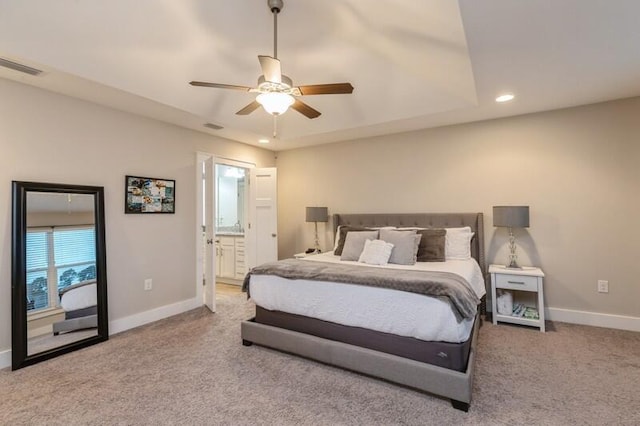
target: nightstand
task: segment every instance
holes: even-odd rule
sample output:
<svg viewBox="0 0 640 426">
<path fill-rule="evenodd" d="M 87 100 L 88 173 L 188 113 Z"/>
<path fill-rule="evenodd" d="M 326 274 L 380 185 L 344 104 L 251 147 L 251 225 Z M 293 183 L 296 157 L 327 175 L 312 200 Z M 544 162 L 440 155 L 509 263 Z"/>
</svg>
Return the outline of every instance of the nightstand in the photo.
<svg viewBox="0 0 640 426">
<path fill-rule="evenodd" d="M 492 314 L 494 326 L 498 321 L 535 327 L 539 328 L 541 332 L 545 332 L 544 298 L 543 295 L 543 283 L 544 273 L 540 268 L 532 267 L 525 267 L 521 269 L 510 269 L 500 265 L 490 265 L 489 270 L 491 278 Z M 538 318 L 527 318 L 522 316 L 499 314 L 497 307 L 497 289 L 509 290 L 512 294 L 512 299 L 514 307 L 521 303 L 528 307 L 533 307 L 537 309 L 538 314 Z"/>
<path fill-rule="evenodd" d="M 307 252 L 300 252 L 302 253 L 298 253 L 294 254 L 294 258 L 299 259 L 318 254 L 321 254 L 317 252 L 305 253 Z"/>
</svg>

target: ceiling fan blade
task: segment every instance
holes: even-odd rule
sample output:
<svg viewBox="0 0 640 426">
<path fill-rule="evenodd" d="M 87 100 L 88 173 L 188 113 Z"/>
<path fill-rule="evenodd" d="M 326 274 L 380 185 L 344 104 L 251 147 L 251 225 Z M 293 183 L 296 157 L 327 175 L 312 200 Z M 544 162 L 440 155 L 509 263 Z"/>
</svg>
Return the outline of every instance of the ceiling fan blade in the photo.
<svg viewBox="0 0 640 426">
<path fill-rule="evenodd" d="M 306 116 L 307 118 L 312 119 L 316 118 L 321 115 L 321 113 L 308 105 L 297 99 L 296 98 L 294 102 L 291 106 L 291 108 Z"/>
<path fill-rule="evenodd" d="M 353 92 L 354 88 L 350 83 L 335 83 L 331 84 L 325 84 L 313 85 L 299 86 L 298 88 L 302 95 L 310 95 L 333 94 L 349 94 Z"/>
<path fill-rule="evenodd" d="M 193 86 L 207 87 L 227 89 L 232 89 L 237 90 L 248 91 L 252 88 L 245 86 L 233 85 L 214 83 L 203 82 L 197 81 L 191 81 L 189 84 Z"/>
<path fill-rule="evenodd" d="M 258 56 L 265 80 L 270 82 L 277 83 L 281 83 L 281 66 L 279 60 L 269 56 L 260 55 Z"/>
<path fill-rule="evenodd" d="M 235 113 L 238 115 L 247 115 L 251 113 L 257 109 L 261 106 L 257 101 L 254 101 L 249 104 L 237 112 Z"/>
</svg>

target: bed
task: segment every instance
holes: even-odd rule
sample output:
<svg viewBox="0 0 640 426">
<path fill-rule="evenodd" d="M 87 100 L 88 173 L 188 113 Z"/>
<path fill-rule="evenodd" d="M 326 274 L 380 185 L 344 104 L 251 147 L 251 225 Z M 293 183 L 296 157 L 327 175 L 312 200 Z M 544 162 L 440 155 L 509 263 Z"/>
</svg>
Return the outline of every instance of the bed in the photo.
<svg viewBox="0 0 640 426">
<path fill-rule="evenodd" d="M 442 213 L 417 214 L 334 214 L 334 228 L 350 226 L 369 229 L 454 228 L 469 227 L 473 234 L 469 249 L 472 261 L 420 262 L 418 269 L 432 270 L 430 274 L 462 275 L 476 297 L 474 309 L 447 298 L 427 296 L 391 288 L 379 288 L 350 284 L 338 275 L 332 277 L 337 282 L 305 279 L 306 275 L 298 275 L 295 259 L 277 262 L 287 269 L 295 270 L 294 275 L 275 276 L 257 267 L 258 275 L 252 270 L 245 281 L 256 306 L 256 317 L 242 323 L 241 333 L 244 346 L 258 344 L 376 377 L 448 398 L 455 408 L 467 411 L 470 405 L 480 314 L 484 307 L 484 280 L 485 272 L 483 218 L 481 213 L 446 214 Z M 348 261 L 340 261 L 332 252 L 297 261 L 312 273 L 333 263 L 345 263 L 335 268 L 349 269 Z M 373 273 L 391 274 L 401 280 L 421 273 L 403 265 L 387 265 Z M 320 299 L 328 299 L 323 306 L 313 305 Z M 369 267 L 353 265 L 361 271 Z M 363 280 L 372 279 L 365 274 Z"/>
<path fill-rule="evenodd" d="M 63 332 L 69 332 L 86 329 L 97 328 L 97 288 L 95 280 L 88 280 L 68 286 L 59 291 L 60 305 L 65 313 L 65 320 L 53 323 L 53 334 L 58 335 Z"/>
</svg>

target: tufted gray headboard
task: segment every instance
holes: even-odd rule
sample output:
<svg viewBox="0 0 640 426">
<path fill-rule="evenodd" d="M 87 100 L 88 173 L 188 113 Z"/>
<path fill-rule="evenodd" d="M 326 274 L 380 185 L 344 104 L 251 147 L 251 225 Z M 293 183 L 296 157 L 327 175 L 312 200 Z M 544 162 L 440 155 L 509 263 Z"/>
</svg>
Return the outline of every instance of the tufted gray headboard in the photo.
<svg viewBox="0 0 640 426">
<path fill-rule="evenodd" d="M 484 247 L 484 238 L 483 213 L 406 213 L 396 214 L 374 213 L 372 214 L 333 214 L 334 236 L 338 226 L 345 225 L 368 227 L 381 227 L 385 226 L 408 227 L 438 228 L 470 226 L 475 235 L 471 242 L 471 254 L 477 261 L 485 277 L 486 275 L 486 265 Z"/>
</svg>

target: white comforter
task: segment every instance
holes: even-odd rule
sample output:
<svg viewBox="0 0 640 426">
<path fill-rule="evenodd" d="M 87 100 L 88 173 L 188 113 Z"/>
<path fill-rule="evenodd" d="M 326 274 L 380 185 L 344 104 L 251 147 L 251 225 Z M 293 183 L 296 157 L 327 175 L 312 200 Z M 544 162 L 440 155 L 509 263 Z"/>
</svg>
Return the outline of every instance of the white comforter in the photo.
<svg viewBox="0 0 640 426">
<path fill-rule="evenodd" d="M 441 341 L 457 343 L 467 340 L 472 330 L 473 320 L 464 320 L 458 324 L 449 304 L 441 300 L 422 295 L 388 289 L 321 281 L 299 280 L 291 280 L 269 275 L 252 275 L 251 280 L 251 297 L 257 305 L 269 310 L 274 310 L 306 316 L 345 325 L 365 328 L 428 341 Z M 452 260 L 444 262 L 419 262 L 411 266 L 401 265 L 365 266 L 452 272 L 459 275 L 467 280 L 479 298 L 485 294 L 484 280 L 479 266 L 473 258 L 469 260 Z M 336 262 L 363 265 L 362 263 L 340 261 L 339 257 L 330 252 L 308 257 L 299 261 Z"/>
<path fill-rule="evenodd" d="M 97 287 L 95 283 L 75 288 L 63 294 L 59 305 L 67 312 L 87 308 L 91 306 L 95 306 L 97 303 Z"/>
</svg>

